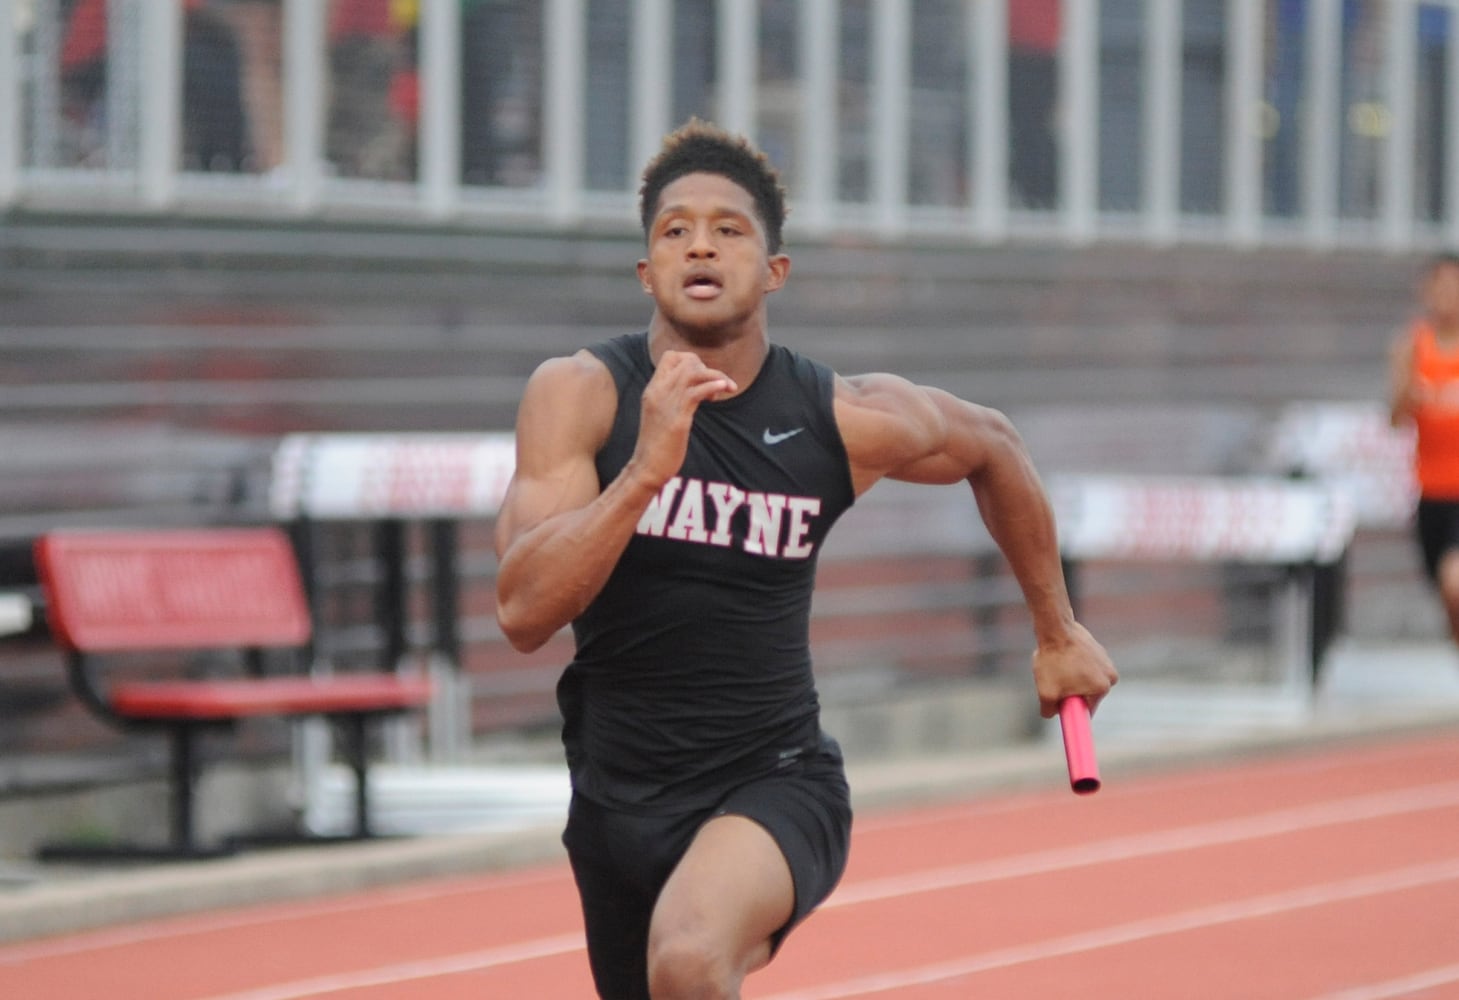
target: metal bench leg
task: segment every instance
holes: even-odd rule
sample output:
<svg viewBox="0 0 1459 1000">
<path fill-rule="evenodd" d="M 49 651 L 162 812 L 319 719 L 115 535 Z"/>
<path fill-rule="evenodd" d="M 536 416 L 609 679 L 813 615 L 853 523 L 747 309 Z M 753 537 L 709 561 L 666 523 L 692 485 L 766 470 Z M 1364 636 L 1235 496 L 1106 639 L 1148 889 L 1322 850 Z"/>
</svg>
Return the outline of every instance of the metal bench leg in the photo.
<svg viewBox="0 0 1459 1000">
<path fill-rule="evenodd" d="M 338 720 L 342 729 L 344 755 L 355 776 L 354 800 L 355 804 L 355 836 L 362 839 L 371 837 L 369 790 L 367 771 L 366 719 L 362 713 L 342 717 Z"/>
<path fill-rule="evenodd" d="M 93 861 L 116 862 L 131 860 L 203 860 L 231 855 L 236 847 L 231 843 L 205 847 L 198 844 L 195 826 L 195 794 L 200 768 L 198 757 L 198 736 L 203 726 L 186 722 L 167 725 L 171 749 L 169 798 L 170 802 L 170 836 L 166 844 L 147 844 L 131 842 L 99 843 L 86 841 L 44 844 L 38 849 L 38 856 L 44 861 Z"/>
<path fill-rule="evenodd" d="M 194 797 L 197 773 L 196 742 L 194 727 L 182 723 L 171 730 L 172 752 L 172 771 L 171 842 L 174 849 L 180 853 L 191 854 L 196 852 L 194 821 Z"/>
</svg>

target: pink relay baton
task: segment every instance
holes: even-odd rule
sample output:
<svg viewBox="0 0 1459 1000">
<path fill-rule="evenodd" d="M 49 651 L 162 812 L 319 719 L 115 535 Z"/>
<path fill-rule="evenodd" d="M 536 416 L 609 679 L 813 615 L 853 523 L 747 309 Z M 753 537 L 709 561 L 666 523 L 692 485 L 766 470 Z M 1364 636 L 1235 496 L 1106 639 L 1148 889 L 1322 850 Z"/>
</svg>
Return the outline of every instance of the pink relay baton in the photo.
<svg viewBox="0 0 1459 1000">
<path fill-rule="evenodd" d="M 1098 791 L 1101 785 L 1093 741 L 1088 704 L 1083 697 L 1070 697 L 1061 701 L 1059 714 L 1071 788 L 1076 794 L 1087 795 Z"/>
</svg>

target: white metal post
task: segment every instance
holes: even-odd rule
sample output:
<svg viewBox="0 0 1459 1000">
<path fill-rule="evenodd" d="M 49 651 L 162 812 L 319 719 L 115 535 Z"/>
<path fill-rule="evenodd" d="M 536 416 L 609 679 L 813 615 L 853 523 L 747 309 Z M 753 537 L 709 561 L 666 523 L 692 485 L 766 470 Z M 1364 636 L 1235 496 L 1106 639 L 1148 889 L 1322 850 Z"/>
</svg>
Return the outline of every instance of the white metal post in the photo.
<svg viewBox="0 0 1459 1000">
<path fill-rule="evenodd" d="M 718 88 L 715 114 L 720 125 L 733 132 L 753 137 L 757 118 L 756 91 L 758 56 L 758 5 L 744 0 L 720 0 L 717 6 L 718 30 L 717 48 Z"/>
<path fill-rule="evenodd" d="M 459 207 L 461 179 L 461 5 L 455 0 L 426 0 L 421 4 L 418 31 L 420 54 L 418 62 L 421 77 L 419 150 L 419 181 L 423 210 L 428 217 L 439 219 L 449 217 Z"/>
<path fill-rule="evenodd" d="M 1308 4 L 1305 74 L 1304 84 L 1306 111 L 1303 121 L 1302 166 L 1304 197 L 1305 234 L 1310 245 L 1320 248 L 1330 247 L 1335 242 L 1336 230 L 1342 111 L 1339 105 L 1342 33 L 1341 3 L 1325 0 Z"/>
<path fill-rule="evenodd" d="M 549 218 L 560 227 L 570 225 L 581 219 L 583 198 L 585 113 L 586 13 L 582 0 L 550 0 L 546 8 L 544 29 L 546 70 L 544 110 L 544 155 Z"/>
<path fill-rule="evenodd" d="M 904 231 L 907 199 L 910 98 L 910 0 L 883 0 L 874 7 L 872 50 L 872 125 L 870 143 L 873 209 L 876 227 L 882 237 L 897 237 Z"/>
<path fill-rule="evenodd" d="M 1144 177 L 1143 204 L 1144 226 L 1147 237 L 1157 244 L 1167 245 L 1177 241 L 1179 226 L 1180 131 L 1182 90 L 1182 10 L 1180 5 L 1166 0 L 1146 0 L 1143 64 L 1144 96 Z"/>
<path fill-rule="evenodd" d="M 141 5 L 138 38 L 138 98 L 139 104 L 138 165 L 142 201 L 149 209 L 164 209 L 174 200 L 180 152 L 180 123 L 183 112 L 181 52 L 184 40 L 181 0 L 155 0 Z"/>
<path fill-rule="evenodd" d="M 418 27 L 420 54 L 418 65 L 421 75 L 419 148 L 419 185 L 423 210 L 428 217 L 443 220 L 459 209 L 461 193 L 461 116 L 463 111 L 460 72 L 462 59 L 461 6 L 456 0 L 427 0 L 421 5 Z M 426 741 L 432 763 L 455 762 L 464 757 L 469 729 L 460 722 L 470 714 L 471 686 L 461 667 L 434 648 L 425 656 L 424 667 L 432 682 L 433 695 L 426 711 Z M 393 720 L 387 732 L 395 762 L 421 759 L 420 733 L 413 719 Z M 481 109 L 468 109 L 468 113 L 480 113 Z"/>
<path fill-rule="evenodd" d="M 839 110 L 837 100 L 837 44 L 839 25 L 837 0 L 802 0 L 798 34 L 799 56 L 803 87 L 798 120 L 799 140 L 798 159 L 801 166 L 792 221 L 810 235 L 823 235 L 831 228 L 833 207 L 837 200 L 837 140 L 839 133 Z"/>
<path fill-rule="evenodd" d="M 1249 246 L 1259 242 L 1261 226 L 1261 175 L 1262 153 L 1261 111 L 1264 40 L 1261 0 L 1231 0 L 1227 10 L 1227 73 L 1225 98 L 1226 120 L 1225 150 L 1226 224 L 1228 238 L 1238 246 Z"/>
<path fill-rule="evenodd" d="M 975 69 L 974 117 L 973 182 L 976 228 L 982 238 L 993 243 L 1006 237 L 1008 229 L 1009 168 L 1007 0 L 983 0 L 974 6 L 971 52 Z"/>
<path fill-rule="evenodd" d="M 1387 34 L 1385 77 L 1386 102 L 1388 107 L 1388 125 L 1382 137 L 1384 168 L 1380 175 L 1379 212 L 1383 246 L 1392 251 L 1402 250 L 1412 242 L 1414 215 L 1414 179 L 1417 49 L 1417 10 L 1412 0 L 1390 0 L 1386 6 Z"/>
<path fill-rule="evenodd" d="M 1064 224 L 1067 237 L 1078 244 L 1090 241 L 1096 232 L 1099 153 L 1098 143 L 1099 85 L 1098 59 L 1099 37 L 1099 0 L 1064 0 L 1064 29 L 1060 57 L 1060 101 L 1063 106 L 1061 154 L 1059 160 Z"/>
<path fill-rule="evenodd" d="M 325 27 L 326 5 L 313 0 L 284 0 L 283 104 L 285 111 L 285 160 L 292 185 L 294 208 L 302 214 L 314 211 L 321 201 L 324 173 L 324 124 L 328 90 L 325 73 L 327 62 Z"/>
<path fill-rule="evenodd" d="M 668 0 L 640 0 L 634 3 L 630 63 L 632 70 L 630 102 L 631 155 L 631 177 L 635 190 L 637 186 L 637 171 L 658 151 L 664 135 L 669 129 L 672 110 L 671 84 L 668 59 L 672 49 L 672 12 Z"/>
</svg>

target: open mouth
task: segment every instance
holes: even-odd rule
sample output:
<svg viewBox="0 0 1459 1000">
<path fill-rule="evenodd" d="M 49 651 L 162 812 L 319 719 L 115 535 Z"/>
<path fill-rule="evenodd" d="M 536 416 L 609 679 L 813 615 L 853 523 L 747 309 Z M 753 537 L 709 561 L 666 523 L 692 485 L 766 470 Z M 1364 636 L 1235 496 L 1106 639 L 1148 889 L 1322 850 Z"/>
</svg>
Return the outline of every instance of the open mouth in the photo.
<svg viewBox="0 0 1459 1000">
<path fill-rule="evenodd" d="M 687 276 L 684 282 L 684 287 L 689 296 L 695 298 L 712 298 L 720 292 L 722 285 L 717 276 L 707 272 L 695 272 Z"/>
</svg>

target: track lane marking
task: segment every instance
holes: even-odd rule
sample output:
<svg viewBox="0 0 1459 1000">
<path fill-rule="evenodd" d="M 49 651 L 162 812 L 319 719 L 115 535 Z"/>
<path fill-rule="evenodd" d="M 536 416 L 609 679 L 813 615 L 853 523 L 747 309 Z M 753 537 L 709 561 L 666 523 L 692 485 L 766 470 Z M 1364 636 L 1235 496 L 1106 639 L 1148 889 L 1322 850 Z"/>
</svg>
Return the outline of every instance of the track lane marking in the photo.
<svg viewBox="0 0 1459 1000">
<path fill-rule="evenodd" d="M 583 949 L 584 941 L 581 934 L 570 934 L 495 948 L 426 960 L 397 963 L 353 972 L 332 974 L 231 993 L 214 995 L 204 1000 L 299 1000 L 355 989 L 363 989 L 471 972 L 494 967 L 567 954 Z"/>
<path fill-rule="evenodd" d="M 1188 791 L 1208 786 L 1228 786 L 1236 784 L 1230 768 L 1252 763 L 1251 769 L 1265 779 L 1291 778 L 1332 770 L 1351 757 L 1356 758 L 1360 766 L 1385 766 L 1395 761 L 1426 757 L 1429 752 L 1448 752 L 1459 747 L 1459 738 L 1434 738 L 1419 742 L 1348 749 L 1338 748 L 1327 755 L 1303 755 L 1251 762 L 1218 759 L 1206 765 L 1194 760 L 1190 772 L 1151 773 L 1117 791 L 1123 800 L 1167 795 L 1174 789 Z M 873 814 L 864 819 L 858 817 L 857 830 L 863 834 L 893 832 L 911 826 L 948 824 L 967 818 L 1046 809 L 1069 798 L 1067 790 L 1024 789 L 1012 791 L 1005 797 L 959 804 L 909 804 L 902 810 Z M 1050 767 L 1063 765 L 1062 751 L 1050 750 Z"/>
<path fill-rule="evenodd" d="M 938 983 L 1043 960 L 1069 956 L 1220 925 L 1402 891 L 1459 879 L 1459 858 L 1436 862 L 1193 909 L 931 964 L 872 975 L 771 995 L 761 1000 L 845 1000 L 907 987 Z"/>
<path fill-rule="evenodd" d="M 244 910 L 161 917 L 136 925 L 77 932 L 59 938 L 0 945 L 0 968 L 31 961 L 238 929 L 408 905 L 453 897 L 560 881 L 570 883 L 570 872 L 555 869 L 548 871 L 531 871 L 499 876 L 477 876 L 466 885 L 456 879 L 430 878 L 423 884 L 356 889 L 343 898 L 244 904 Z"/>
<path fill-rule="evenodd" d="M 1426 970 L 1384 982 L 1363 985 L 1325 994 L 1312 1000 L 1388 1000 L 1392 998 L 1409 996 L 1420 991 L 1459 982 L 1459 964 Z"/>
<path fill-rule="evenodd" d="M 997 861 L 852 884 L 834 894 L 822 908 L 841 907 L 949 888 L 948 878 L 963 886 L 1180 851 L 1331 825 L 1424 811 L 1459 804 L 1459 781 L 1339 800 L 1335 802 L 1277 811 L 1243 819 L 1179 828 L 1155 834 L 1118 838 L 1081 847 L 1016 856 Z M 584 948 L 581 934 L 536 939 L 479 951 L 307 978 L 254 990 L 210 997 L 206 1000 L 301 1000 L 343 990 L 474 971 L 566 954 Z M 1459 878 L 1459 861 L 1442 863 L 1452 867 Z M 1192 912 L 1204 913 L 1222 909 L 1218 906 Z"/>
<path fill-rule="evenodd" d="M 474 880 L 469 884 L 434 885 L 361 889 L 371 895 L 366 899 L 349 898 L 308 902 L 275 901 L 248 908 L 250 912 L 163 916 L 137 925 L 77 932 L 32 942 L 0 943 L 0 967 L 30 961 L 241 928 L 422 901 L 496 889 Z M 967 809 L 940 811 L 927 818 L 874 817 L 857 825 L 864 834 L 923 824 L 954 822 L 966 815 L 973 816 L 1047 806 L 1049 797 L 1032 794 L 1025 800 L 991 810 L 981 803 Z M 568 876 L 555 870 L 502 878 L 501 886 L 508 887 L 535 881 L 551 881 Z M 1319 759 L 1300 758 L 1261 766 L 1286 771 L 1331 767 Z M 1364 759 L 1386 760 L 1412 754 L 1412 746 L 1374 748 L 1364 753 Z M 940 873 L 937 877 L 970 877 L 972 882 L 987 880 L 973 869 L 983 866 L 961 866 Z M 1046 862 L 1058 865 L 1057 852 L 1044 852 Z M 837 894 L 849 897 L 856 887 L 846 886 Z M 1362 797 L 1333 802 L 1358 801 Z M 824 905 L 836 905 L 834 897 Z M 271 912 L 256 912 L 263 907 Z M 1019 864 L 1017 856 L 1010 863 Z"/>
<path fill-rule="evenodd" d="M 981 862 L 867 880 L 842 886 L 822 905 L 824 909 L 1013 878 L 1050 873 L 1080 867 L 1223 845 L 1317 828 L 1449 807 L 1459 804 L 1459 782 L 1449 782 L 1283 809 L 1256 815 L 1110 839 Z"/>
</svg>

